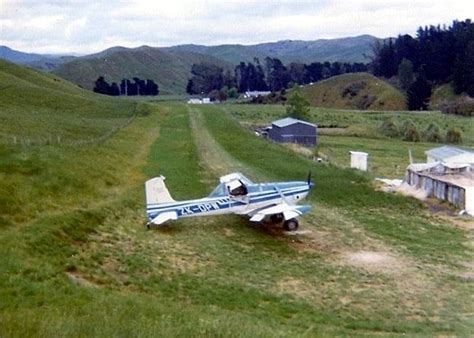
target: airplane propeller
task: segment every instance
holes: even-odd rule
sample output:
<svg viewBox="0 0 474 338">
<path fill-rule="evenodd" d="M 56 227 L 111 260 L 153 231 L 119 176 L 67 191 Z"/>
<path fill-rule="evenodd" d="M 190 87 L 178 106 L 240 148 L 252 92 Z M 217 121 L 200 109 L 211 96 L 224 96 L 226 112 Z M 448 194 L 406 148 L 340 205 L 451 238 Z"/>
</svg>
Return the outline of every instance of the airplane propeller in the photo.
<svg viewBox="0 0 474 338">
<path fill-rule="evenodd" d="M 311 178 L 312 174 L 311 169 L 308 174 L 307 181 L 308 186 L 312 187 L 314 184 L 311 180 Z"/>
</svg>

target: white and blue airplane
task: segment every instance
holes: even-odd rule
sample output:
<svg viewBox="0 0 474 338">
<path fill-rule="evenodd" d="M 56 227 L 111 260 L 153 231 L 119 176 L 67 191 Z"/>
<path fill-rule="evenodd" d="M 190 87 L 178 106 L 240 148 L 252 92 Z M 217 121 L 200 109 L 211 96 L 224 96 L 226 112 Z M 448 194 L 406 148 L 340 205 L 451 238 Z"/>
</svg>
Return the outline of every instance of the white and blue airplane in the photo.
<svg viewBox="0 0 474 338">
<path fill-rule="evenodd" d="M 240 173 L 231 173 L 220 178 L 220 183 L 208 197 L 193 200 L 181 201 L 175 201 L 171 196 L 164 182 L 165 177 L 161 176 L 150 179 L 145 183 L 147 216 L 148 220 L 147 227 L 149 228 L 153 225 L 160 225 L 166 222 L 184 217 L 230 214 L 247 215 L 252 222 L 258 222 L 269 221 L 273 223 L 282 223 L 286 231 L 295 231 L 299 227 L 297 217 L 309 211 L 312 206 L 306 205 L 297 205 L 298 202 L 305 198 L 313 185 L 310 173 L 307 181 L 301 181 L 270 183 L 254 183 Z"/>
</svg>

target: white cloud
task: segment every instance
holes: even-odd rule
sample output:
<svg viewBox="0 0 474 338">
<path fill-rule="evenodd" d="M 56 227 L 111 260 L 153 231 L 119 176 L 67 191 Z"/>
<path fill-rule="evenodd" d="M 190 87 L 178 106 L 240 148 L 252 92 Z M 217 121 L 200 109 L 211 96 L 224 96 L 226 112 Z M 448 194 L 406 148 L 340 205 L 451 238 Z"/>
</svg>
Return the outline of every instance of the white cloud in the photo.
<svg viewBox="0 0 474 338">
<path fill-rule="evenodd" d="M 110 1 L 84 0 L 76 1 L 56 0 L 52 1 L 30 0 L 0 0 L 0 43 L 21 50 L 35 52 L 96 52 L 115 45 L 124 45 L 130 47 L 146 44 L 154 46 L 166 46 L 187 43 L 214 45 L 225 43 L 235 43 L 248 44 L 286 39 L 308 40 L 370 34 L 380 37 L 393 36 L 406 33 L 413 34 L 420 25 L 450 24 L 453 19 L 465 20 L 474 10 L 474 1 L 417 0 L 299 1 L 223 1 L 219 0 L 197 1 L 176 0 L 168 1 Z"/>
</svg>

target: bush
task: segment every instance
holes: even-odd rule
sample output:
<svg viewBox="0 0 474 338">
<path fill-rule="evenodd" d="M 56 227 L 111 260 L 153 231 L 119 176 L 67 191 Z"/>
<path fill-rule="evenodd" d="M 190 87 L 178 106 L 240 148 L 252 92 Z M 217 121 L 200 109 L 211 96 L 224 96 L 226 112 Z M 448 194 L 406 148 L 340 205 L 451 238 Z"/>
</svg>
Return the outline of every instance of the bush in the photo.
<svg viewBox="0 0 474 338">
<path fill-rule="evenodd" d="M 391 138 L 398 137 L 400 133 L 397 125 L 392 117 L 388 117 L 390 118 L 385 119 L 382 124 L 381 126 L 381 130 L 384 136 L 391 137 Z"/>
<path fill-rule="evenodd" d="M 417 127 L 413 122 L 412 120 L 406 120 L 403 124 L 402 128 L 403 136 L 403 140 L 407 141 L 418 142 L 419 142 L 421 138 Z"/>
<path fill-rule="evenodd" d="M 431 122 L 425 131 L 424 136 L 427 141 L 432 142 L 438 143 L 442 142 L 443 137 L 442 136 L 440 127 L 435 122 Z"/>
<path fill-rule="evenodd" d="M 288 116 L 298 119 L 307 120 L 309 117 L 310 108 L 309 107 L 309 102 L 299 92 L 299 90 L 295 89 L 292 94 L 288 100 L 288 104 L 286 109 Z"/>
<path fill-rule="evenodd" d="M 446 142 L 449 143 L 457 144 L 462 143 L 462 133 L 460 129 L 453 127 L 449 129 L 448 130 L 446 136 Z"/>
<path fill-rule="evenodd" d="M 474 116 L 474 99 L 468 98 L 462 98 L 454 101 L 448 102 L 444 102 L 440 104 L 440 110 L 445 114 L 452 114 L 466 116 Z"/>
</svg>

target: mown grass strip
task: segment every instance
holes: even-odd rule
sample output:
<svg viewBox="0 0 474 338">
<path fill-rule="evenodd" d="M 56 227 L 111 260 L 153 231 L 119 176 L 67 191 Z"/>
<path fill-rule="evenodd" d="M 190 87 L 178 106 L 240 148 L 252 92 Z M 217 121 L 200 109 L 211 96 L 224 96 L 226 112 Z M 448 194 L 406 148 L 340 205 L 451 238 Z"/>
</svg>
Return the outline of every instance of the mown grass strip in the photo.
<svg viewBox="0 0 474 338">
<path fill-rule="evenodd" d="M 295 179 L 304 180 L 308 171 L 312 171 L 316 186 L 308 198 L 312 201 L 316 201 L 340 208 L 374 235 L 389 241 L 400 248 L 405 248 L 417 257 L 438 262 L 457 260 L 465 256 L 466 248 L 464 244 L 465 234 L 462 230 L 437 222 L 429 216 L 421 203 L 411 198 L 375 191 L 370 183 L 370 177 L 350 169 L 342 169 L 329 165 L 321 165 L 299 157 L 288 149 L 253 136 L 220 108 L 206 106 L 200 108 L 204 115 L 207 127 L 212 135 L 226 151 L 238 160 L 251 167 L 267 173 L 270 179 L 291 180 Z"/>
</svg>

